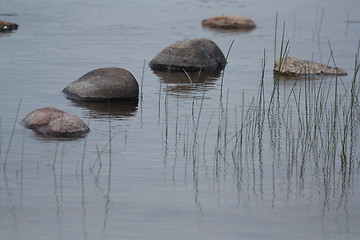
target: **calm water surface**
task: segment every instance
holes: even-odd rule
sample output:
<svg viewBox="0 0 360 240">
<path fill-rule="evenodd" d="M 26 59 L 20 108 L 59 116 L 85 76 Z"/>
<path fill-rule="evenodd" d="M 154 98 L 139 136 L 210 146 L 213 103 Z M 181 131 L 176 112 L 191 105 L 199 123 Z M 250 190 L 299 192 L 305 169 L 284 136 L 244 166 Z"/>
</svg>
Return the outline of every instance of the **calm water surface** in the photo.
<svg viewBox="0 0 360 240">
<path fill-rule="evenodd" d="M 282 0 L 263 1 L 167 0 L 144 1 L 83 0 L 47 1 L 0 0 L 0 19 L 19 23 L 19 30 L 0 35 L 0 68 L 1 72 L 0 101 L 0 225 L 1 239 L 272 239 L 357 239 L 360 234 L 360 209 L 359 158 L 356 124 L 352 126 L 350 140 L 346 144 L 348 153 L 345 165 L 341 165 L 341 145 L 343 120 L 333 126 L 331 103 L 337 99 L 333 90 L 337 82 L 342 104 L 338 114 L 340 120 L 347 108 L 360 32 L 359 15 L 360 6 L 356 0 L 339 1 L 327 0 L 286 1 Z M 307 111 L 300 96 L 305 92 L 307 81 L 279 81 L 279 87 L 272 99 L 275 19 L 278 11 L 278 26 L 277 56 L 280 50 L 280 36 L 285 22 L 285 38 L 290 40 L 290 56 L 327 63 L 332 53 L 337 66 L 344 68 L 350 74 L 339 79 L 329 78 L 312 82 L 314 89 L 324 86 L 322 102 L 331 108 L 320 115 L 325 117 L 311 128 L 310 137 L 317 128 L 320 136 L 305 138 L 299 125 L 317 114 Z M 190 84 L 184 74 L 173 75 L 153 73 L 147 64 L 160 50 L 176 41 L 197 37 L 212 38 L 226 54 L 234 39 L 223 80 L 220 76 L 212 76 L 195 84 Z M 132 72 L 142 86 L 142 98 L 136 104 L 83 104 L 67 100 L 61 92 L 65 86 L 89 71 L 100 67 L 122 67 Z M 40 136 L 20 126 L 19 122 L 32 110 L 50 105 L 79 116 L 90 125 L 91 131 L 86 138 L 69 141 L 58 141 Z M 253 19 L 259 27 L 247 33 L 213 31 L 201 27 L 200 20 L 219 14 L 242 15 Z M 265 105 L 262 109 L 258 99 L 264 53 L 266 59 L 263 97 Z M 260 108 L 266 114 L 254 115 Z M 315 98 L 308 97 L 311 106 Z M 302 109 L 297 115 L 297 106 Z"/>
</svg>

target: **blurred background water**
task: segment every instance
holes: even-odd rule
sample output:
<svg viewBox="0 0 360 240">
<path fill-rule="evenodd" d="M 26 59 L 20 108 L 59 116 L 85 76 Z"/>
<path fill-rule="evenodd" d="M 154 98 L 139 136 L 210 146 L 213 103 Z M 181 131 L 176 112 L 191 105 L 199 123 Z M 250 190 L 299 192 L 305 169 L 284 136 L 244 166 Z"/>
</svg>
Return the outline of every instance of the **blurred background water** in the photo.
<svg viewBox="0 0 360 240">
<path fill-rule="evenodd" d="M 235 162 L 230 149 L 223 151 L 220 159 L 217 153 L 218 123 L 222 123 L 222 134 L 228 133 L 228 141 L 239 129 L 241 112 L 247 110 L 257 93 L 261 82 L 262 62 L 265 53 L 266 64 L 264 82 L 264 95 L 268 104 L 274 82 L 272 71 L 273 66 L 276 16 L 278 12 L 278 58 L 280 36 L 285 22 L 285 38 L 290 40 L 290 55 L 303 59 L 310 59 L 327 64 L 332 53 L 337 66 L 344 68 L 349 74 L 339 80 L 339 87 L 345 93 L 353 79 L 355 57 L 360 37 L 359 3 L 355 0 L 340 1 L 328 0 L 286 1 L 282 0 L 263 1 L 205 0 L 104 1 L 84 0 L 45 1 L 38 0 L 0 0 L 0 19 L 20 24 L 18 30 L 0 35 L 0 163 L 7 166 L 0 173 L 0 239 L 263 239 L 355 239 L 359 236 L 360 212 L 359 164 L 358 153 L 354 153 L 351 173 L 345 181 L 339 167 L 340 156 L 336 154 L 336 161 L 330 169 L 315 157 L 295 158 L 290 161 L 287 143 L 286 126 L 264 123 L 264 134 L 244 138 L 246 149 Z M 177 41 L 197 37 L 210 38 L 226 53 L 234 39 L 223 79 L 218 75 L 197 85 L 186 83 L 174 76 L 158 75 L 150 70 L 147 63 L 163 48 Z M 67 85 L 89 71 L 100 67 L 121 67 L 131 71 L 142 87 L 142 96 L 137 104 L 86 104 L 71 102 L 60 91 Z M 70 141 L 58 141 L 41 136 L 20 126 L 19 122 L 32 110 L 50 105 L 79 116 L 90 126 L 91 131 L 86 138 Z M 219 14 L 246 16 L 254 20 L 258 28 L 246 33 L 215 31 L 201 27 L 201 20 Z M 283 102 L 294 88 L 294 81 L 281 81 L 279 92 Z M 219 119 L 219 103 L 221 88 L 227 113 L 225 121 Z M 335 78 L 325 78 L 325 83 L 334 86 Z M 300 81 L 298 91 L 305 83 Z M 274 128 L 280 134 L 273 135 Z"/>
</svg>

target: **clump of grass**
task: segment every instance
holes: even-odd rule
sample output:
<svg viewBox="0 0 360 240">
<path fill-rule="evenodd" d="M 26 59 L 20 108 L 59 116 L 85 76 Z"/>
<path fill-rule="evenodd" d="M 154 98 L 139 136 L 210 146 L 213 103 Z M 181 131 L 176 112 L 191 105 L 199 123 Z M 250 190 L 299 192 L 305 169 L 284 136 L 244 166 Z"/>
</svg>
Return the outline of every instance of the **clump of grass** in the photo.
<svg viewBox="0 0 360 240">
<path fill-rule="evenodd" d="M 360 51 L 360 42 L 359 42 L 357 51 L 355 55 L 354 70 L 353 77 L 351 85 L 350 94 L 350 98 L 348 108 L 344 107 L 343 112 L 344 124 L 342 133 L 341 148 L 341 157 L 342 166 L 343 170 L 346 170 L 346 167 L 349 166 L 349 172 L 351 173 L 353 166 L 353 149 L 352 144 L 349 146 L 348 142 L 354 143 L 354 138 L 356 134 L 354 130 L 356 129 L 356 125 L 357 117 L 355 117 L 355 114 L 358 114 L 358 110 L 359 94 L 359 87 L 357 81 L 359 71 L 360 67 L 359 57 Z"/>
<path fill-rule="evenodd" d="M 231 93 L 229 89 L 225 96 L 223 87 L 224 74 L 221 79 L 219 103 L 212 109 L 207 109 L 207 113 L 211 115 L 203 128 L 205 104 L 207 100 L 203 91 L 201 100 L 193 98 L 184 121 L 179 121 L 179 98 L 176 102 L 175 141 L 177 142 L 178 134 L 182 136 L 183 154 L 185 161 L 185 176 L 187 176 L 187 169 L 192 167 L 194 183 L 198 188 L 200 165 L 198 160 L 202 153 L 206 175 L 208 166 L 212 166 L 213 172 L 214 186 L 220 187 L 221 173 L 228 175 L 229 159 L 236 175 L 237 187 L 241 190 L 244 177 L 248 177 L 248 184 L 253 183 L 252 190 L 263 192 L 263 181 L 266 174 L 263 157 L 272 158 L 273 191 L 276 191 L 277 171 L 284 171 L 286 175 L 288 196 L 295 185 L 299 198 L 306 191 L 307 183 L 313 180 L 319 181 L 324 191 L 324 205 L 329 203 L 329 194 L 338 172 L 346 172 L 340 176 L 348 183 L 353 175 L 356 138 L 359 109 L 358 105 L 359 87 L 358 81 L 359 61 L 359 53 L 356 54 L 354 77 L 349 90 L 340 77 L 329 78 L 324 76 L 317 79 L 306 75 L 300 79 L 289 79 L 294 84 L 282 86 L 284 80 L 273 74 L 274 83 L 270 89 L 266 89 L 265 78 L 267 62 L 266 50 L 264 50 L 261 66 L 261 73 L 258 90 L 255 96 L 246 97 L 243 90 L 240 103 L 234 106 L 231 100 Z M 284 25 L 279 49 L 280 53 L 274 52 L 274 61 L 277 54 L 281 59 L 285 59 L 289 52 L 289 41 L 285 39 L 285 23 Z M 168 113 L 166 109 L 173 109 L 165 96 L 165 111 L 163 123 L 168 134 L 172 133 L 170 125 L 172 115 Z M 336 64 L 331 46 L 329 60 Z M 270 146 L 265 152 L 265 146 L 268 141 Z M 275 41 L 276 46 L 277 23 L 276 22 Z M 201 140 L 203 144 L 202 149 L 198 147 Z M 166 137 L 165 142 L 172 138 Z"/>
</svg>

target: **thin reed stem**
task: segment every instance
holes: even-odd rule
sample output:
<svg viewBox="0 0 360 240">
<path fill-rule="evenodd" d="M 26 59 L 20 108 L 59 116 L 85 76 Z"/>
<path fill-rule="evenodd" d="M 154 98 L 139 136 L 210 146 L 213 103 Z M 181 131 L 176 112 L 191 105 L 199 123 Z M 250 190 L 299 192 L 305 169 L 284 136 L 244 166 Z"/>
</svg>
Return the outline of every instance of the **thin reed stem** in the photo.
<svg viewBox="0 0 360 240">
<path fill-rule="evenodd" d="M 20 98 L 17 110 L 16 115 L 14 122 L 13 128 L 11 134 L 8 146 L 5 157 L 3 165 L 4 170 L 5 169 L 7 164 L 8 156 L 9 154 L 12 141 L 15 131 L 16 126 L 19 113 L 22 100 L 22 98 Z"/>
<path fill-rule="evenodd" d="M 220 102 L 222 102 L 223 90 L 223 86 L 225 73 L 225 69 L 228 62 L 228 60 L 230 53 L 231 50 L 235 40 L 232 40 L 232 41 L 226 55 L 225 61 L 226 63 L 222 73 L 221 81 L 220 90 Z"/>
<path fill-rule="evenodd" d="M 140 98 L 142 102 L 143 99 L 143 85 L 145 70 L 145 65 L 146 61 L 144 59 L 142 72 L 141 83 L 141 91 Z"/>
</svg>

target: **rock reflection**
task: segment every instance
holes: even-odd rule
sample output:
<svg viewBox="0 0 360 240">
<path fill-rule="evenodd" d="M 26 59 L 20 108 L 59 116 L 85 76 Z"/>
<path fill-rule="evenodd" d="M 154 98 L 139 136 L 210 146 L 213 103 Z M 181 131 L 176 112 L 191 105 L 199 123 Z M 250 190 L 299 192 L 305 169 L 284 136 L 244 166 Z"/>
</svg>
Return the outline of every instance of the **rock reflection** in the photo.
<svg viewBox="0 0 360 240">
<path fill-rule="evenodd" d="M 333 79 L 337 77 L 335 76 L 322 74 L 310 75 L 281 75 L 275 72 L 274 71 L 273 76 L 274 81 L 280 80 L 285 82 L 286 81 L 292 82 L 297 81 L 309 81 L 307 80 L 315 81 L 324 80 L 325 78 L 329 79 Z"/>
<path fill-rule="evenodd" d="M 38 140 L 47 142 L 56 142 L 63 141 L 61 142 L 73 141 L 77 141 L 82 139 L 86 136 L 82 136 L 66 137 L 54 137 L 49 135 L 45 135 L 41 132 L 33 129 L 33 131 L 29 131 L 29 132 L 31 135 L 30 137 L 35 139 Z"/>
<path fill-rule="evenodd" d="M 234 28 L 226 29 L 215 28 L 211 28 L 204 26 L 202 26 L 203 30 L 208 31 L 214 32 L 215 34 L 230 35 L 235 35 L 246 34 L 251 32 L 255 29 L 241 29 L 237 28 L 233 29 Z"/>
<path fill-rule="evenodd" d="M 216 81 L 220 78 L 222 69 L 217 69 L 212 71 L 201 71 L 201 70 L 194 72 L 190 72 L 182 71 L 178 72 L 174 71 L 163 71 L 153 70 L 153 73 L 158 76 L 161 82 L 162 83 L 166 84 L 166 89 L 169 94 L 175 94 L 180 96 L 193 97 L 193 93 L 200 93 L 214 88 Z"/>
<path fill-rule="evenodd" d="M 117 119 L 121 119 L 133 117 L 135 116 L 138 108 L 138 100 L 115 101 L 95 103 L 84 102 L 71 100 L 72 101 L 72 105 L 78 107 L 83 108 L 89 110 L 90 114 L 90 117 L 96 119 L 101 119 L 105 117 L 109 117 Z"/>
</svg>

